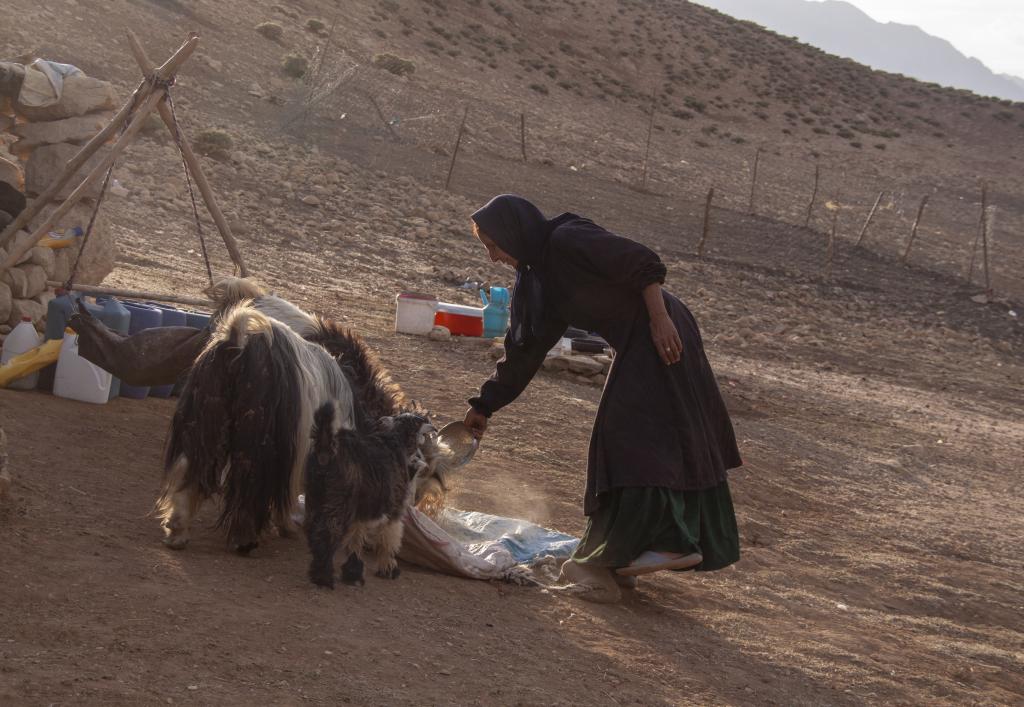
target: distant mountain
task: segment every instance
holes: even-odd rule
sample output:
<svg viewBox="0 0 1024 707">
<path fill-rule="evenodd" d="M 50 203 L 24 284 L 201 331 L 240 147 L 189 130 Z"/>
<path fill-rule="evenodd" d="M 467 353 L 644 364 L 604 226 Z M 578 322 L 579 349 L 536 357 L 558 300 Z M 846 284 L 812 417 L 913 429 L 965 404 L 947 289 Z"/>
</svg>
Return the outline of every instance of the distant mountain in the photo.
<svg viewBox="0 0 1024 707">
<path fill-rule="evenodd" d="M 752 21 L 782 35 L 792 36 L 832 54 L 847 57 L 881 70 L 902 74 L 924 81 L 970 90 L 981 95 L 1024 101 L 1024 78 L 996 74 L 977 59 L 965 56 L 946 40 L 930 35 L 916 26 L 877 22 L 850 3 L 837 0 L 814 2 L 806 0 L 696 0 L 701 4 L 737 18 Z"/>
</svg>

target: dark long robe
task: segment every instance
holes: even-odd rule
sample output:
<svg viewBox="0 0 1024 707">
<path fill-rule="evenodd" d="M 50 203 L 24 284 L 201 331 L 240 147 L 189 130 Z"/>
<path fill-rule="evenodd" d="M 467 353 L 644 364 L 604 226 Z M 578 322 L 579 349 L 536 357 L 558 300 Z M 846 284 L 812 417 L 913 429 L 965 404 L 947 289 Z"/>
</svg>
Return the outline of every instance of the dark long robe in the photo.
<svg viewBox="0 0 1024 707">
<path fill-rule="evenodd" d="M 655 348 L 642 292 L 647 285 L 664 282 L 666 270 L 657 254 L 641 244 L 609 232 L 590 221 L 573 214 L 565 214 L 548 222 L 550 230 L 540 261 L 531 264 L 542 282 L 545 306 L 537 334 L 520 347 L 506 343 L 506 354 L 470 404 L 488 416 L 516 399 L 538 371 L 546 356 L 569 324 L 599 333 L 617 353 L 607 379 L 591 437 L 584 511 L 588 516 L 598 509 L 600 495 L 612 489 L 631 487 L 658 487 L 681 491 L 702 490 L 717 486 L 727 479 L 727 470 L 742 465 L 732 425 L 704 350 L 697 322 L 680 300 L 663 290 L 666 308 L 684 343 L 681 362 L 666 367 Z"/>
</svg>

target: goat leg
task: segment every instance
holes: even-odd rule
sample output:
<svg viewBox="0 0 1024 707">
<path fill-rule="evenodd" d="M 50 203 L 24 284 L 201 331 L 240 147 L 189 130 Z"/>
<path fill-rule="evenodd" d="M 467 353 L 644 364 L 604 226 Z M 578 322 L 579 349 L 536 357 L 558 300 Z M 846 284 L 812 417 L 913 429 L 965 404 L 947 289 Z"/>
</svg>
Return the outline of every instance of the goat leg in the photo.
<svg viewBox="0 0 1024 707">
<path fill-rule="evenodd" d="M 364 575 L 364 563 L 357 553 L 353 552 L 348 557 L 341 569 L 341 581 L 345 584 L 355 586 L 361 586 L 365 584 Z"/>
</svg>

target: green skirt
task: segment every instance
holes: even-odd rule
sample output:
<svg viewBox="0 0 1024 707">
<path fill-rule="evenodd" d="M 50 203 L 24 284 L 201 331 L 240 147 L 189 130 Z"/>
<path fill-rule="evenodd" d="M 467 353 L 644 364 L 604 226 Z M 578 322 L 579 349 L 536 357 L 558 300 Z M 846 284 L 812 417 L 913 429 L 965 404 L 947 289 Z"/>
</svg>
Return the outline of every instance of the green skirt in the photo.
<svg viewBox="0 0 1024 707">
<path fill-rule="evenodd" d="M 687 554 L 697 551 L 703 555 L 703 562 L 693 569 L 700 571 L 714 571 L 725 567 L 739 560 L 739 537 L 728 483 L 724 482 L 717 486 L 703 491 L 674 491 L 664 488 L 627 487 L 614 489 L 601 495 L 599 509 L 590 516 L 586 531 L 572 557 L 574 561 L 615 568 L 627 566 L 645 550 Z"/>
</svg>

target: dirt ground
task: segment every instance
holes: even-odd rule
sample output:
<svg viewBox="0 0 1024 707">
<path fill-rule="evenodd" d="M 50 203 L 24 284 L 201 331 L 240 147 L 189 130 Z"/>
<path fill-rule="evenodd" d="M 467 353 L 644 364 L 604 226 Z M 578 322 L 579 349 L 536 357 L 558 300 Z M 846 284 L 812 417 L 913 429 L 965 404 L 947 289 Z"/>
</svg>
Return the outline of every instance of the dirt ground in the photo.
<svg viewBox="0 0 1024 707">
<path fill-rule="evenodd" d="M 129 24 L 163 57 L 188 4 L 211 18 L 198 82 L 182 81 L 176 105 L 190 133 L 203 124 L 231 125 L 238 153 L 230 162 L 203 161 L 259 280 L 300 305 L 340 318 L 363 333 L 404 388 L 442 423 L 462 416 L 467 399 L 492 369 L 485 342 L 436 342 L 393 334 L 393 297 L 400 290 L 431 291 L 448 300 L 472 301 L 452 284 L 468 278 L 509 285 L 511 273 L 489 263 L 467 233 L 468 213 L 493 193 L 516 190 L 549 211 L 574 210 L 658 249 L 670 270 L 667 286 L 695 311 L 735 424 L 745 465 L 730 474 L 744 557 L 724 572 L 647 577 L 620 605 L 599 606 L 536 589 L 456 579 L 406 566 L 397 582 L 369 578 L 366 587 L 319 591 L 306 580 L 307 551 L 301 539 L 268 538 L 248 559 L 229 554 L 207 505 L 185 553 L 166 550 L 151 510 L 159 487 L 161 449 L 175 401 L 154 399 L 87 406 L 42 394 L 0 390 L 0 422 L 8 433 L 13 490 L 0 505 L 0 704 L 777 704 L 1020 704 L 1024 699 L 1024 503 L 1020 491 L 1024 452 L 1024 282 L 1009 265 L 1001 269 L 999 301 L 980 305 L 950 267 L 898 266 L 898 241 L 871 242 L 872 250 L 853 248 L 854 221 L 843 222 L 831 281 L 823 278 L 824 234 L 745 212 L 734 189 L 732 207 L 714 210 L 708 259 L 694 258 L 702 206 L 696 193 L 640 192 L 607 173 L 515 160 L 471 146 L 454 173 L 451 192 L 438 189 L 449 158 L 423 143 L 382 139 L 380 126 L 313 120 L 303 141 L 283 131 L 247 89 L 240 66 L 264 81 L 280 57 L 226 30 L 233 3 L 121 2 L 117 18 L 86 1 L 50 6 L 19 1 L 19 35 L 0 34 L 9 47 L 36 31 L 68 61 L 75 55 L 46 32 L 52 25 L 76 37 L 90 73 L 116 72 L 123 87 L 137 80 L 122 48 L 99 40 Z M 524 518 L 578 535 L 589 429 L 601 391 L 541 373 L 521 399 L 495 417 L 484 446 L 457 481 L 452 506 Z M 148 135 L 116 172 L 132 196 L 104 205 L 123 252 L 107 285 L 196 294 L 205 284 L 175 150 L 168 140 Z M 213 258 L 216 273 L 231 271 L 219 245 Z M 240 71 L 221 75 L 210 59 Z M 300 202 L 309 193 L 321 198 L 316 208 Z M 1004 199 L 1022 198 L 1014 181 Z"/>
</svg>

